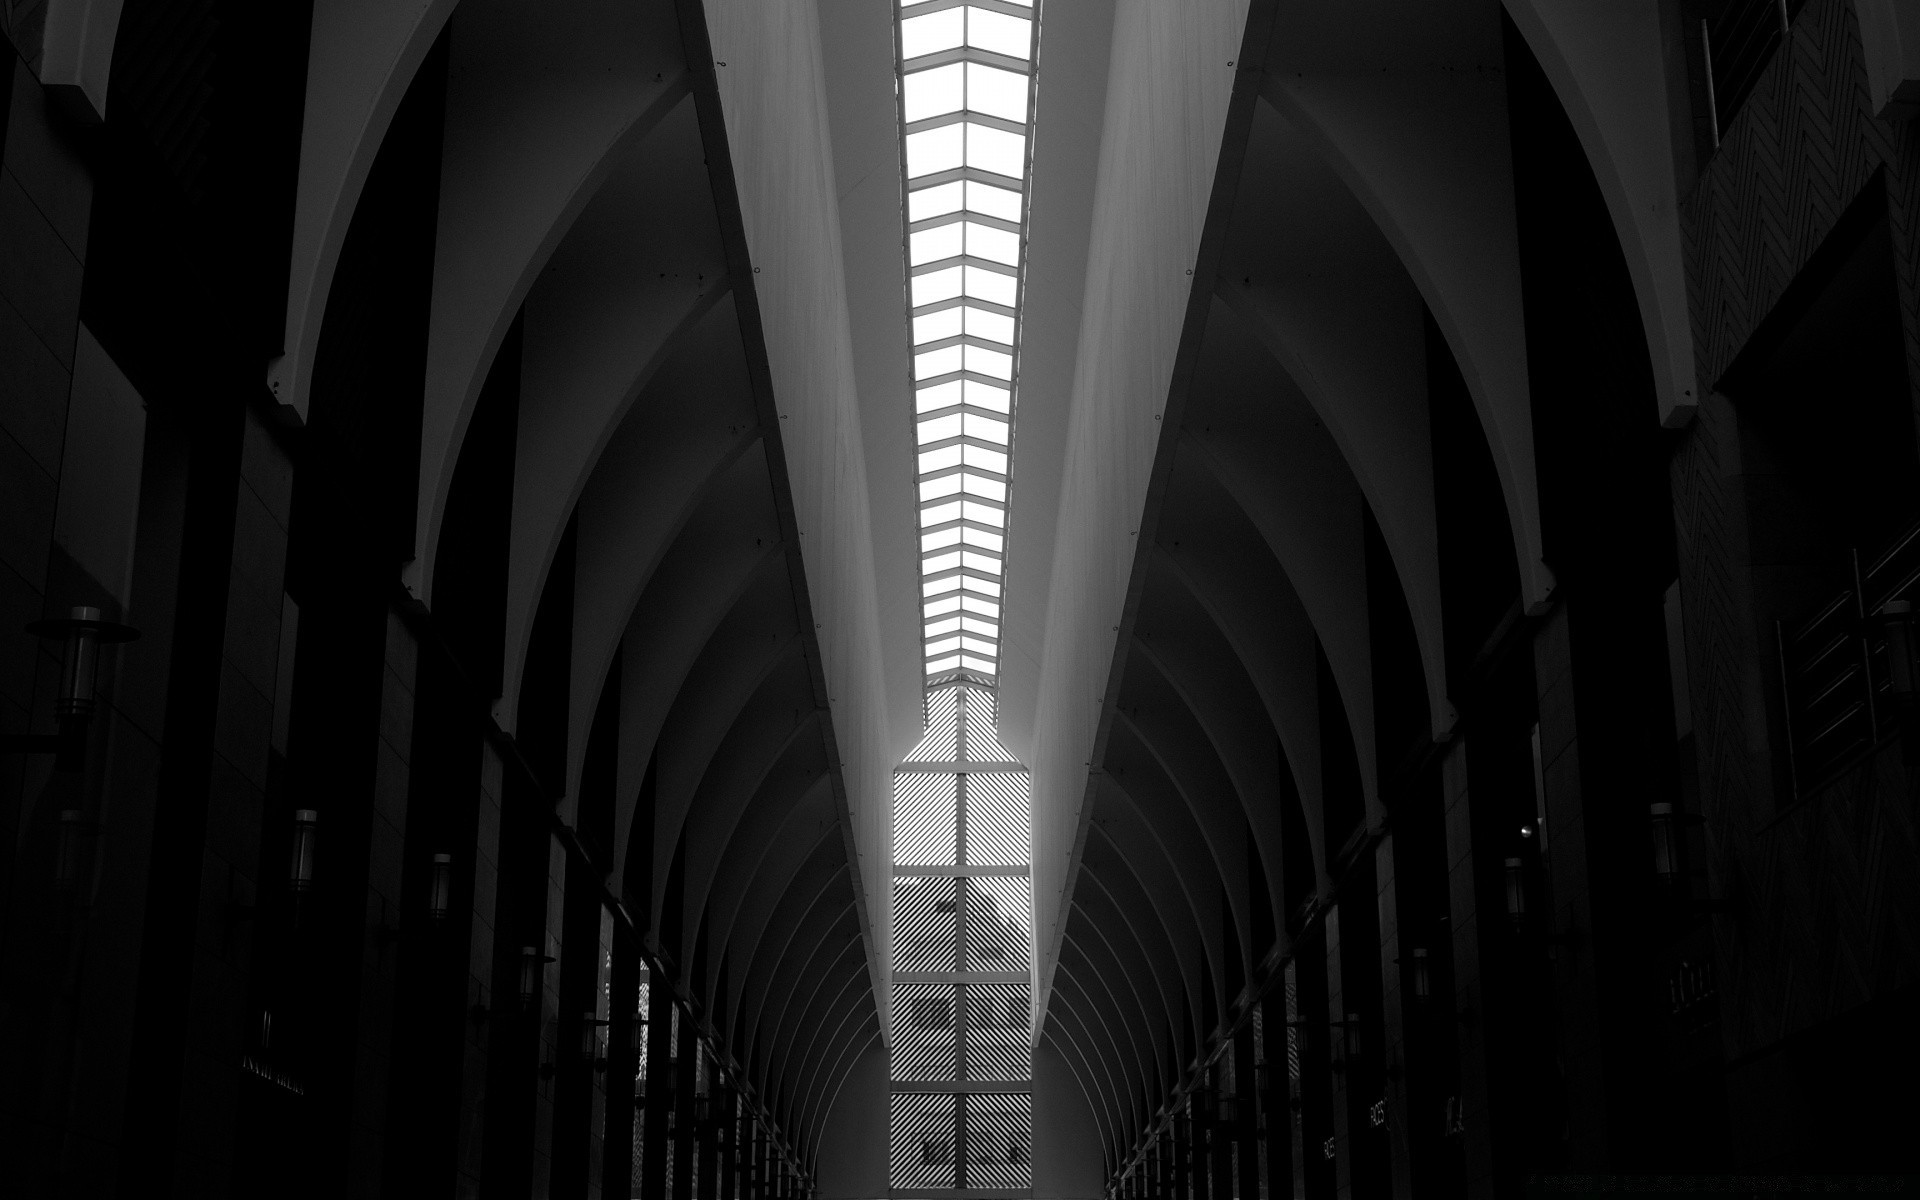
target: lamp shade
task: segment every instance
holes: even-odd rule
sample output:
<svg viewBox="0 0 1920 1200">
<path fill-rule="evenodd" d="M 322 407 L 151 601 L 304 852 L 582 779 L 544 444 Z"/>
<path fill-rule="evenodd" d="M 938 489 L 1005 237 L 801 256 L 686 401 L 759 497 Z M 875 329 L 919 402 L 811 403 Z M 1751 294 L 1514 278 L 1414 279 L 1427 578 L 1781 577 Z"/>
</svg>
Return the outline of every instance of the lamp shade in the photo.
<svg viewBox="0 0 1920 1200">
<path fill-rule="evenodd" d="M 294 813 L 288 881 L 291 889 L 298 894 L 312 890 L 314 881 L 314 866 L 316 849 L 318 812 L 312 809 L 299 809 Z"/>
<path fill-rule="evenodd" d="M 428 896 L 428 915 L 435 924 L 444 921 L 451 911 L 452 875 L 452 858 L 450 854 L 436 853 L 432 857 Z"/>
<path fill-rule="evenodd" d="M 1517 857 L 1507 857 L 1504 861 L 1504 874 L 1506 909 L 1510 920 L 1517 926 L 1524 923 L 1528 908 L 1528 901 L 1523 859 Z"/>
</svg>

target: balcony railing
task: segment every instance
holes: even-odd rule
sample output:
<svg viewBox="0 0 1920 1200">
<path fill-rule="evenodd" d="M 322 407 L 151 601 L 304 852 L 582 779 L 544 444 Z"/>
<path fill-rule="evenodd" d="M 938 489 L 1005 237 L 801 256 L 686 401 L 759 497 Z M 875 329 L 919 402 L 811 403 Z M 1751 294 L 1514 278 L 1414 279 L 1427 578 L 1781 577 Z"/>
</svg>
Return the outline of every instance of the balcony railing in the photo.
<svg viewBox="0 0 1920 1200">
<path fill-rule="evenodd" d="M 1914 526 L 1863 567 L 1858 551 L 1851 553 L 1853 584 L 1796 628 L 1777 623 L 1791 772 L 1796 795 L 1805 795 L 1862 756 L 1895 731 L 1897 713 L 1892 692 L 1887 627 L 1880 615 L 1888 601 L 1908 599 L 1920 581 L 1920 525 Z"/>
</svg>

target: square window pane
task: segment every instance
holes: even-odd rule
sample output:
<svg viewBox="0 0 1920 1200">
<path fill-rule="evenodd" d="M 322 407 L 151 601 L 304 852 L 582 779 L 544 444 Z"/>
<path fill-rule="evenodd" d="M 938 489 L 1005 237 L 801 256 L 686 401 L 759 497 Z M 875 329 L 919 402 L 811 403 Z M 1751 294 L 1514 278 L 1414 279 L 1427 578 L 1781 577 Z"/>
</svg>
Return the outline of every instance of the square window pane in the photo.
<svg viewBox="0 0 1920 1200">
<path fill-rule="evenodd" d="M 902 82 L 904 119 L 909 123 L 958 111 L 965 105 L 967 78 L 962 64 L 956 63 L 905 75 Z M 1024 117 L 1010 118 L 1024 122 Z"/>
<path fill-rule="evenodd" d="M 1028 122 L 1029 78 L 1025 75 L 977 63 L 968 63 L 966 67 L 966 105 L 969 110 L 1024 124 Z"/>
<path fill-rule="evenodd" d="M 904 18 L 901 22 L 901 52 L 904 60 L 959 47 L 964 39 L 964 9 L 951 9 L 940 12 Z"/>
<path fill-rule="evenodd" d="M 924 481 L 920 484 L 920 495 L 923 502 L 959 493 L 962 489 L 964 475 L 957 474 Z"/>
<path fill-rule="evenodd" d="M 1009 413 L 1011 406 L 1011 393 L 1005 388 L 985 383 L 970 380 L 964 382 L 961 394 L 964 403 L 999 413 Z"/>
<path fill-rule="evenodd" d="M 963 369 L 965 348 L 960 346 L 951 346 L 914 355 L 913 373 L 915 380 L 931 378 Z"/>
<path fill-rule="evenodd" d="M 968 413 L 963 416 L 962 430 L 966 436 L 992 442 L 999 445 L 1006 445 L 1009 439 L 1009 424 L 1004 421 Z"/>
<path fill-rule="evenodd" d="M 1011 345 L 1014 341 L 1015 323 L 1013 318 L 986 310 L 969 306 L 951 311 L 962 314 L 962 331 L 969 335 L 1000 343 Z"/>
<path fill-rule="evenodd" d="M 966 42 L 969 46 L 1024 60 L 1030 56 L 1032 20 L 976 8 L 967 8 Z"/>
<path fill-rule="evenodd" d="M 965 281 L 965 272 L 972 269 L 955 266 L 928 274 L 911 277 L 911 301 L 914 308 L 954 298 L 960 295 Z"/>
<path fill-rule="evenodd" d="M 966 331 L 966 314 L 975 310 L 951 308 L 913 318 L 913 340 L 916 345 L 956 336 Z"/>
<path fill-rule="evenodd" d="M 1026 136 L 979 124 L 965 123 L 959 127 L 965 129 L 964 165 L 1017 179 L 1025 175 Z M 955 125 L 908 136 L 909 177 L 949 168 L 959 163 L 915 169 L 913 138 L 944 132 Z M 938 149 L 930 148 L 924 151 L 926 162 L 944 162 L 951 152 L 942 141 Z"/>
<path fill-rule="evenodd" d="M 963 369 L 1005 380 L 1011 380 L 1013 361 L 1011 355 L 975 346 L 965 346 L 964 350 Z"/>
<path fill-rule="evenodd" d="M 952 124 L 907 135 L 905 139 L 906 172 L 909 179 L 956 168 L 967 163 L 968 125 Z M 1003 161 L 1007 149 L 1004 143 L 982 143 L 981 154 L 983 158 L 998 156 L 994 161 Z"/>
<path fill-rule="evenodd" d="M 1004 510 L 973 501 L 967 500 L 957 506 L 960 511 L 956 514 L 959 518 L 999 528 L 1004 527 L 1005 515 Z M 942 519 L 955 519 L 953 516 Z"/>
<path fill-rule="evenodd" d="M 974 504 L 964 505 L 959 501 L 951 501 L 922 509 L 920 516 L 920 524 L 922 528 L 928 528 L 961 518 L 966 510 L 985 507 Z"/>
<path fill-rule="evenodd" d="M 970 297 L 1006 307 L 1013 307 L 1017 299 L 1017 281 L 1015 277 L 970 266 L 950 269 L 963 271 L 964 278 L 964 294 Z M 928 303 L 933 301 L 920 301 L 916 299 L 915 304 Z M 947 299 L 949 295 L 942 295 L 939 299 Z M 929 277 L 916 277 L 916 283 L 921 279 Z"/>
<path fill-rule="evenodd" d="M 997 554 L 1002 552 L 1004 540 L 1002 536 L 973 528 L 969 526 L 961 526 L 954 529 L 929 536 L 943 536 L 949 532 L 957 532 L 957 540 L 967 545 L 974 546 Z"/>
<path fill-rule="evenodd" d="M 1022 196 L 1020 192 L 979 182 L 967 181 L 964 185 L 964 206 L 967 210 L 1015 223 L 1020 222 L 1022 215 Z M 927 216 L 938 215 L 929 212 Z"/>
<path fill-rule="evenodd" d="M 908 219 L 916 222 L 958 211 L 967 207 L 967 183 L 954 182 L 909 192 L 908 197 Z"/>
<path fill-rule="evenodd" d="M 1018 235 L 985 225 L 965 223 L 965 252 L 969 255 L 1010 266 L 1019 266 L 1020 244 Z"/>
<path fill-rule="evenodd" d="M 949 448 L 960 450 L 960 461 L 967 467 L 976 468 L 1000 475 L 1005 475 L 1008 461 L 1008 457 L 1005 453 L 967 444 Z M 945 450 L 933 452 L 937 454 L 945 454 Z M 921 455 L 923 460 L 929 456 Z"/>
<path fill-rule="evenodd" d="M 921 421 L 917 424 L 917 444 L 924 445 L 962 435 L 963 430 L 963 418 L 961 414 L 955 413 Z"/>
<path fill-rule="evenodd" d="M 952 381 L 921 389 L 916 392 L 915 408 L 917 413 L 924 413 L 961 403 L 965 395 L 960 381 Z"/>
<path fill-rule="evenodd" d="M 952 223 L 914 232 L 909 235 L 909 266 L 917 266 L 947 258 L 957 257 L 966 251 L 966 225 L 962 223 Z"/>
<path fill-rule="evenodd" d="M 987 499 L 1004 503 L 1006 496 L 1006 486 L 1004 482 L 970 472 L 963 472 L 955 477 L 961 481 L 961 490 L 966 493 L 982 496 Z"/>
</svg>

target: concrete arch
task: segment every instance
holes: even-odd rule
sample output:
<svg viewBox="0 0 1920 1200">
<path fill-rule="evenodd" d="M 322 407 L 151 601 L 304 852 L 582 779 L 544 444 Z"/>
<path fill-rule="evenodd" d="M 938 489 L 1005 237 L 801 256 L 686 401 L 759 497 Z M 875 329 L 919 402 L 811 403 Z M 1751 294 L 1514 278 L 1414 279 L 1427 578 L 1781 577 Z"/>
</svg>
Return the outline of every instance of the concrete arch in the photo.
<svg viewBox="0 0 1920 1200">
<path fill-rule="evenodd" d="M 1657 418 L 1664 427 L 1677 428 L 1690 422 L 1700 403 L 1685 276 L 1686 253 L 1679 221 L 1678 178 L 1669 148 L 1674 120 L 1664 48 L 1662 7 L 1658 0 L 1624 0 L 1595 6 L 1571 0 L 1503 0 L 1504 6 L 1551 83 L 1582 144 L 1612 218 L 1639 304 L 1658 394 Z"/>
</svg>

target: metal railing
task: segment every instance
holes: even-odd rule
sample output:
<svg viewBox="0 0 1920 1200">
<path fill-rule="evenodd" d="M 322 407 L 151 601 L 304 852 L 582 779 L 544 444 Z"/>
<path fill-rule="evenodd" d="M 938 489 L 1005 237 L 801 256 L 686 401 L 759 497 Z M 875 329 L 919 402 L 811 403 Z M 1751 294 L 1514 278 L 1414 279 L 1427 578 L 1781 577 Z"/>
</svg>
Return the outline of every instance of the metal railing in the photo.
<svg viewBox="0 0 1920 1200">
<path fill-rule="evenodd" d="M 1907 599 L 1920 581 L 1920 525 L 1915 525 L 1863 567 L 1857 549 L 1851 553 L 1853 584 L 1796 627 L 1776 623 L 1792 780 L 1795 794 L 1802 796 L 1866 753 L 1895 730 L 1896 718 L 1886 622 L 1879 617 L 1888 601 Z"/>
<path fill-rule="evenodd" d="M 1805 0 L 1727 0 L 1716 17 L 1701 20 L 1701 48 L 1707 79 L 1708 99 L 1716 146 L 1790 31 L 1791 21 Z"/>
</svg>

